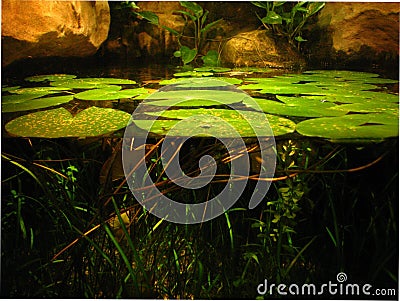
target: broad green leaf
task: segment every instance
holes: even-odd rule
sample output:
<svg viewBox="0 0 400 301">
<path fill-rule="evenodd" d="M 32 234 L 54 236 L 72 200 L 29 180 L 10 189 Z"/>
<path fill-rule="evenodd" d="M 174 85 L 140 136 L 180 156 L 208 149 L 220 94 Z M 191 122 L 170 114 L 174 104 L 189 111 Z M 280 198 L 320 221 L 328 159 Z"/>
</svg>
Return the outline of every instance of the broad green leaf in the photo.
<svg viewBox="0 0 400 301">
<path fill-rule="evenodd" d="M 245 93 L 235 92 L 231 91 L 211 90 L 179 90 L 175 91 L 160 91 L 153 94 L 149 96 L 146 100 L 146 104 L 160 106 L 178 106 L 182 107 L 197 106 L 212 106 L 236 103 L 241 102 L 250 96 Z"/>
<path fill-rule="evenodd" d="M 174 136 L 194 136 L 192 135 L 231 138 L 238 136 L 232 130 L 232 126 L 241 137 L 264 137 L 273 135 L 278 136 L 293 132 L 295 127 L 295 123 L 287 119 L 278 116 L 268 115 L 259 112 L 230 110 L 222 109 L 213 109 L 211 110 L 202 108 L 202 109 L 190 109 L 171 110 L 159 112 L 148 112 L 149 115 L 180 119 L 184 121 L 178 128 L 173 128 L 180 120 L 156 120 L 153 125 L 153 120 L 134 120 L 135 125 L 143 129 L 161 135 L 167 134 Z"/>
<path fill-rule="evenodd" d="M 155 25 L 159 25 L 159 20 L 158 16 L 154 13 L 150 11 L 143 11 L 141 12 L 136 12 L 136 14 L 140 16 L 144 19 Z"/>
<path fill-rule="evenodd" d="M 57 96 L 41 98 L 37 98 L 31 99 L 29 98 L 24 100 L 20 97 L 19 99 L 15 97 L 11 98 L 2 99 L 2 112 L 10 112 L 25 111 L 39 109 L 58 105 L 69 102 L 69 101 L 73 100 L 73 95 L 67 95 L 65 96 Z M 20 95 L 11 95 L 14 96 L 22 96 Z"/>
<path fill-rule="evenodd" d="M 87 89 L 102 88 L 106 88 L 110 85 L 127 85 L 136 84 L 136 82 L 132 80 L 127 79 L 109 78 L 82 78 L 78 79 L 71 79 L 59 80 L 51 82 L 50 85 L 55 87 L 59 87 L 77 89 Z"/>
<path fill-rule="evenodd" d="M 179 77 L 201 77 L 211 76 L 215 75 L 211 72 L 201 72 L 191 71 L 187 71 L 185 72 L 179 72 L 174 74 L 174 76 Z"/>
<path fill-rule="evenodd" d="M 373 113 L 369 114 L 354 114 L 337 117 L 329 117 L 317 118 L 303 121 L 297 124 L 296 127 L 297 132 L 305 136 L 310 136 L 319 137 L 337 140 L 346 139 L 371 139 L 393 137 L 398 136 L 398 117 L 390 114 L 380 114 Z"/>
<path fill-rule="evenodd" d="M 214 87 L 227 86 L 231 85 L 240 84 L 242 80 L 232 77 L 212 77 L 200 78 L 196 77 L 192 78 L 181 77 L 179 78 L 174 78 L 167 80 L 160 81 L 158 85 L 165 85 L 176 84 L 177 87 L 183 87 L 187 88 L 194 87 Z"/>
<path fill-rule="evenodd" d="M 195 2 L 191 1 L 180 1 L 180 5 L 188 9 L 194 13 L 195 13 L 196 16 L 199 17 L 203 14 L 203 8 Z"/>
<path fill-rule="evenodd" d="M 227 72 L 232 70 L 230 68 L 222 67 L 209 66 L 205 66 L 203 67 L 194 68 L 194 71 L 203 72 L 213 72 L 222 73 Z"/>
<path fill-rule="evenodd" d="M 4 92 L 10 92 L 18 89 L 22 86 L 12 86 L 10 87 L 6 86 L 2 86 L 1 91 Z"/>
<path fill-rule="evenodd" d="M 76 78 L 76 75 L 64 74 L 53 74 L 51 75 L 40 75 L 32 76 L 25 78 L 26 81 L 35 82 L 49 81 L 68 80 Z"/>
<path fill-rule="evenodd" d="M 301 97 L 287 97 L 288 99 L 290 98 L 291 100 L 284 103 L 279 102 L 265 99 L 253 98 L 258 106 L 254 107 L 254 102 L 246 100 L 243 102 L 246 106 L 257 109 L 259 106 L 265 113 L 276 114 L 286 116 L 309 117 L 337 116 L 345 115 L 349 111 L 341 110 L 334 110 L 335 104 L 327 102 L 323 102 L 316 100 L 308 99 Z M 281 96 L 277 97 L 280 98 Z"/>
<path fill-rule="evenodd" d="M 67 90 L 71 90 L 69 88 L 59 87 L 32 87 L 28 88 L 21 88 L 8 91 L 11 93 L 20 94 L 26 94 L 41 93 L 45 93 L 50 94 L 59 93 Z"/>
<path fill-rule="evenodd" d="M 94 89 L 78 93 L 74 97 L 81 100 L 99 101 L 108 100 L 115 100 L 125 98 L 131 98 L 137 96 L 141 94 L 147 94 L 148 92 L 145 88 L 128 89 L 120 90 L 121 88 L 120 86 L 111 87 L 102 89 Z"/>
<path fill-rule="evenodd" d="M 76 116 L 72 116 L 68 110 L 61 108 L 37 112 L 19 117 L 7 123 L 5 127 L 6 131 L 13 135 L 24 137 L 59 138 L 62 137 L 82 137 L 97 136 L 111 133 L 125 127 L 128 123 L 130 119 L 130 114 L 125 112 L 108 108 L 103 108 L 91 107 L 80 112 Z"/>
<path fill-rule="evenodd" d="M 189 47 L 185 46 L 181 46 L 180 50 L 182 62 L 185 64 L 187 64 L 194 60 L 197 54 L 197 49 L 190 49 Z"/>
<path fill-rule="evenodd" d="M 215 66 L 216 69 L 219 64 L 220 64 L 220 61 L 218 52 L 214 50 L 209 50 L 205 56 L 202 56 L 202 60 L 203 60 L 205 66 Z M 228 68 L 221 68 L 226 70 Z"/>
<path fill-rule="evenodd" d="M 267 16 L 261 19 L 262 22 L 266 24 L 282 24 L 282 17 L 280 15 L 273 11 L 269 11 L 267 14 Z"/>
</svg>

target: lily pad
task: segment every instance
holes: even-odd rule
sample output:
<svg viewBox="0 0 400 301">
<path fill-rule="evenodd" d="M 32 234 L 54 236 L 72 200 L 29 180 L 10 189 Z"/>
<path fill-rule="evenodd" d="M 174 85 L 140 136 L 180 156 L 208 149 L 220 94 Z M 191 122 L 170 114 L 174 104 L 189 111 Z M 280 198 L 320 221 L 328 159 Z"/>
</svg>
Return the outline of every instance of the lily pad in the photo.
<svg viewBox="0 0 400 301">
<path fill-rule="evenodd" d="M 147 94 L 147 90 L 143 88 L 129 89 L 119 90 L 122 88 L 119 86 L 109 86 L 111 87 L 100 89 L 94 89 L 78 93 L 74 97 L 81 100 L 98 101 L 111 100 L 115 100 L 125 98 L 132 98 L 139 95 L 143 94 Z"/>
<path fill-rule="evenodd" d="M 220 67 L 209 67 L 208 66 L 204 67 L 194 68 L 195 71 L 200 72 L 215 72 L 220 73 L 227 72 L 231 70 L 230 68 Z"/>
<path fill-rule="evenodd" d="M 379 139 L 398 136 L 399 130 L 398 117 L 388 114 L 374 114 L 354 114 L 337 117 L 328 117 L 318 118 L 302 121 L 296 125 L 296 131 L 305 136 L 321 137 L 334 140 L 351 139 Z"/>
<path fill-rule="evenodd" d="M 160 91 L 153 94 L 149 96 L 146 100 L 146 104 L 160 106 L 178 106 L 182 107 L 197 106 L 212 106 L 219 105 L 236 103 L 241 102 L 249 96 L 245 93 L 229 91 L 213 90 L 179 90 L 175 91 Z"/>
<path fill-rule="evenodd" d="M 210 87 L 229 86 L 230 83 L 232 85 L 239 84 L 243 81 L 237 78 L 219 77 L 194 78 L 186 78 L 180 77 L 182 78 L 174 78 L 166 80 L 160 81 L 159 84 L 162 85 L 169 85 L 174 84 L 172 85 L 178 84 L 175 86 L 180 87 Z"/>
<path fill-rule="evenodd" d="M 59 87 L 63 87 L 75 89 L 84 89 L 103 88 L 107 88 L 111 85 L 127 85 L 136 84 L 136 82 L 132 80 L 127 79 L 109 78 L 82 78 L 78 79 L 74 78 L 75 79 L 65 79 L 54 81 L 49 84 L 52 86 Z"/>
<path fill-rule="evenodd" d="M 13 86 L 9 87 L 7 86 L 3 86 L 1 90 L 3 91 L 1 92 L 8 92 L 16 90 L 20 88 L 20 86 Z"/>
<path fill-rule="evenodd" d="M 41 93 L 48 93 L 46 94 L 59 93 L 65 91 L 70 90 L 69 88 L 59 87 L 32 87 L 28 88 L 21 88 L 8 91 L 11 93 L 18 94 L 22 94 Z"/>
<path fill-rule="evenodd" d="M 73 95 L 59 96 L 48 97 L 42 98 L 32 98 L 20 97 L 22 96 L 26 96 L 26 94 L 21 95 L 11 95 L 7 97 L 3 97 L 2 102 L 2 112 L 10 112 L 25 111 L 44 108 L 58 105 L 69 102 L 73 99 Z"/>
<path fill-rule="evenodd" d="M 187 109 L 171 110 L 159 112 L 148 112 L 148 115 L 157 116 L 165 118 L 172 118 L 184 120 L 189 120 L 184 125 L 174 129 L 173 128 L 180 120 L 156 120 L 153 125 L 153 120 L 134 120 L 134 123 L 139 127 L 148 131 L 161 135 L 167 134 L 174 136 L 192 136 L 200 131 L 206 136 L 230 138 L 236 137 L 232 131 L 231 125 L 242 137 L 247 137 L 278 136 L 293 132 L 295 128 L 295 123 L 288 119 L 259 112 L 230 110 L 224 109 L 208 109 L 202 108 L 200 109 Z"/>
<path fill-rule="evenodd" d="M 201 77 L 211 76 L 215 75 L 211 72 L 203 72 L 191 71 L 187 71 L 185 72 L 179 72 L 174 74 L 174 76 L 179 77 Z"/>
<path fill-rule="evenodd" d="M 257 107 L 253 106 L 255 105 L 253 101 L 248 101 L 246 100 L 243 102 L 246 106 L 257 109 L 259 106 L 265 113 L 276 114 L 286 116 L 309 117 L 337 116 L 345 115 L 349 111 L 343 110 L 334 110 L 333 108 L 337 106 L 335 104 L 327 102 L 322 102 L 317 100 L 309 99 L 301 97 L 286 97 L 284 103 L 271 100 L 256 98 L 252 98 L 256 103 Z M 280 99 L 284 97 L 280 96 L 277 98 Z"/>
<path fill-rule="evenodd" d="M 26 81 L 33 82 L 53 81 L 63 80 L 67 80 L 76 78 L 76 75 L 64 74 L 54 74 L 50 75 L 40 75 L 32 76 L 25 78 Z"/>
<path fill-rule="evenodd" d="M 6 131 L 13 135 L 25 137 L 60 138 L 61 137 L 84 137 L 104 135 L 115 131 L 125 127 L 128 123 L 130 119 L 130 114 L 125 112 L 108 108 L 103 108 L 91 107 L 79 112 L 76 116 L 72 116 L 70 112 L 64 108 L 60 108 L 32 113 L 17 118 L 7 123 L 5 127 Z"/>
</svg>

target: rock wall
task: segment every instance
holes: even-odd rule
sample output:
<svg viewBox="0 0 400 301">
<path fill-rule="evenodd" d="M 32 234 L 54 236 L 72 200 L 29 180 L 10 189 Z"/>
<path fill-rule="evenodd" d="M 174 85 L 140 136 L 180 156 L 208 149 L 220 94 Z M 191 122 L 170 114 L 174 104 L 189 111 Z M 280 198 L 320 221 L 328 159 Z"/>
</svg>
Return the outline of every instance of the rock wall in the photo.
<svg viewBox="0 0 400 301">
<path fill-rule="evenodd" d="M 329 68 L 329 64 L 340 65 L 344 67 L 354 64 L 358 64 L 362 61 L 369 61 L 371 64 L 382 63 L 390 65 L 395 65 L 399 55 L 399 23 L 400 3 L 392 3 L 376 2 L 374 3 L 328 2 L 318 16 L 318 21 L 314 27 L 310 29 L 309 39 L 311 42 L 308 50 L 311 61 L 317 61 L 326 60 Z"/>
<path fill-rule="evenodd" d="M 56 1 L 40 0 L 34 1 L 2 0 L 2 66 L 7 65 L 19 59 L 40 57 L 57 56 L 67 57 L 74 56 L 80 57 L 93 55 L 106 39 L 109 31 L 110 17 L 109 7 L 107 1 Z"/>
</svg>

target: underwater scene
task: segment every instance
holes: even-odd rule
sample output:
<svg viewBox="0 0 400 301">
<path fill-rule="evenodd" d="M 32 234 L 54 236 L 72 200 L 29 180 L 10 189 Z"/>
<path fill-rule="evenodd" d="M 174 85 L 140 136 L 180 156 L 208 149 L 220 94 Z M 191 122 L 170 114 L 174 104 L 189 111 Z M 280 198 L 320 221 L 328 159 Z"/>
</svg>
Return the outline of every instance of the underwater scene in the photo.
<svg viewBox="0 0 400 301">
<path fill-rule="evenodd" d="M 339 9 L 356 20 L 370 18 L 369 11 L 378 12 L 389 19 L 400 14 L 398 5 L 381 7 L 329 2 L 192 2 L 68 1 L 21 5 L 13 0 L 3 2 L 1 114 L 2 118 L 1 277 L 1 298 L 266 299 L 398 299 L 399 134 L 398 36 L 396 53 L 376 50 L 383 44 L 365 44 L 355 53 L 336 43 L 334 24 L 331 15 Z M 8 23 L 19 22 L 6 15 L 14 10 L 34 9 L 32 14 L 44 15 L 41 5 L 73 9 L 82 29 L 96 19 L 96 37 L 101 34 L 101 21 L 108 20 L 104 37 L 93 50 L 71 29 L 62 29 L 64 35 L 48 36 L 27 44 L 9 32 Z M 56 16 L 67 28 L 69 20 Z M 133 42 L 124 42 L 128 31 Z M 86 51 L 76 55 L 75 48 Z"/>
</svg>

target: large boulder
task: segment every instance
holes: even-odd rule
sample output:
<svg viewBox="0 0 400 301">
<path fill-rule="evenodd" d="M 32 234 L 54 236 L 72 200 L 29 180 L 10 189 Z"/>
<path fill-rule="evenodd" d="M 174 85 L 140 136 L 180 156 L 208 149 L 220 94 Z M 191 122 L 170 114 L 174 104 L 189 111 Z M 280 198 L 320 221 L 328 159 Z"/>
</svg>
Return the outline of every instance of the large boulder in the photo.
<svg viewBox="0 0 400 301">
<path fill-rule="evenodd" d="M 369 61 L 374 64 L 381 63 L 386 60 L 389 65 L 397 61 L 399 53 L 399 21 L 400 3 L 358 3 L 328 2 L 321 11 L 318 17 L 318 21 L 309 34 L 309 39 L 312 40 L 310 48 L 310 55 L 311 61 L 330 60 L 333 65 L 340 63 L 344 63 L 351 64 L 352 62 L 359 65 L 361 61 Z"/>
<path fill-rule="evenodd" d="M 237 67 L 249 66 L 256 67 L 266 67 L 283 68 L 300 69 L 305 66 L 305 61 L 286 41 L 274 39 L 267 30 L 254 30 L 247 32 L 239 33 L 227 41 L 223 48 L 221 58 L 225 64 Z"/>
<path fill-rule="evenodd" d="M 75 56 L 81 57 L 93 55 L 107 38 L 110 24 L 110 13 L 107 1 L 58 1 L 38 0 L 32 1 L 2 0 L 2 66 L 7 65 L 19 59 L 28 58 L 56 56 L 66 57 Z"/>
</svg>

